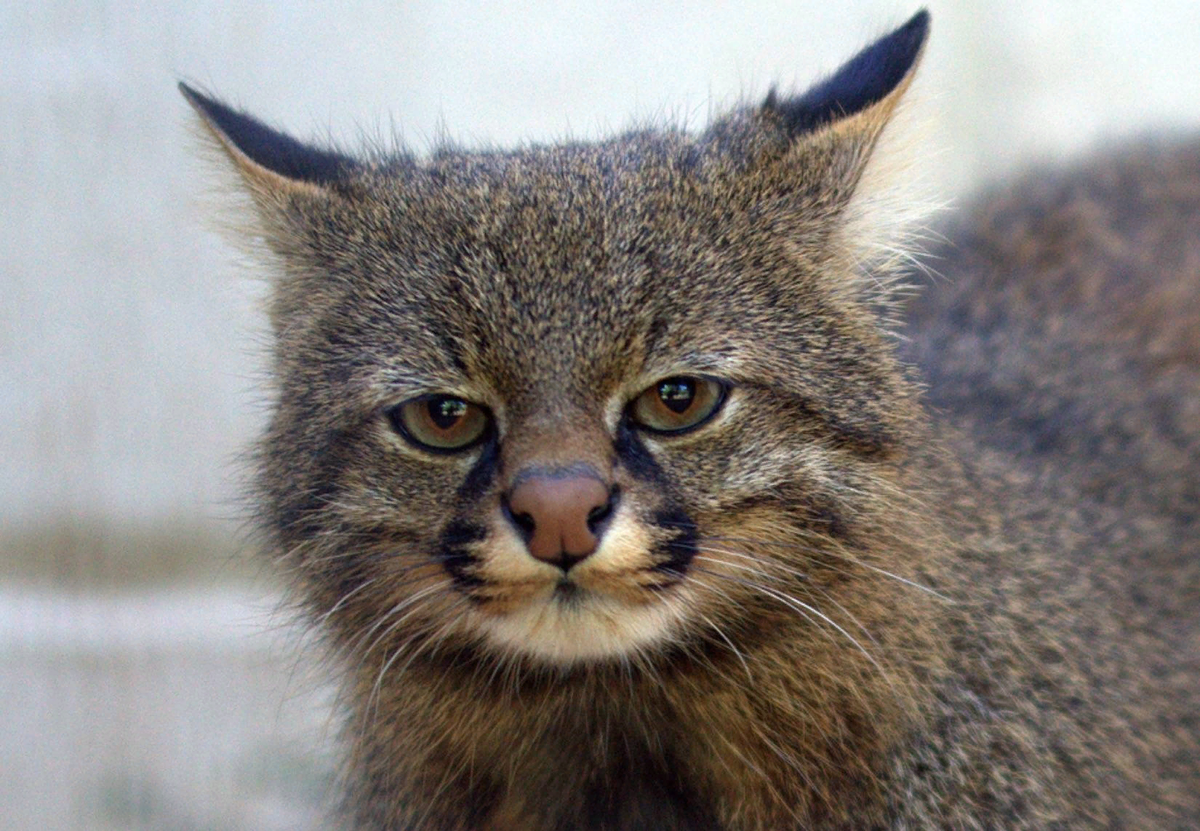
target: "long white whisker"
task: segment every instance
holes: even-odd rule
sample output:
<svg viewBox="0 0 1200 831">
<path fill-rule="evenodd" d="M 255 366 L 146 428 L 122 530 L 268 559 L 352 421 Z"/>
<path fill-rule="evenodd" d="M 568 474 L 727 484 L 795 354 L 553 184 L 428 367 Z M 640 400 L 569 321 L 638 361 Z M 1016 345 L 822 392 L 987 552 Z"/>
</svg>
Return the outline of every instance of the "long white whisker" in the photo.
<svg viewBox="0 0 1200 831">
<path fill-rule="evenodd" d="M 414 593 L 395 605 L 384 614 L 361 636 L 356 641 L 352 648 L 355 652 L 365 641 L 373 636 L 384 624 L 388 624 L 385 630 L 372 640 L 370 646 L 358 656 L 360 660 L 365 659 L 376 646 L 399 625 L 411 616 L 411 612 L 403 616 L 397 621 L 388 623 L 394 617 L 433 593 L 444 590 L 444 585 L 438 584 L 433 584 Z"/>
<path fill-rule="evenodd" d="M 701 614 L 699 616 L 708 626 L 714 630 L 721 639 L 725 642 L 744 668 L 748 680 L 752 685 L 754 682 L 754 678 L 748 663 L 742 653 L 727 636 L 723 630 L 718 625 L 705 615 Z"/>
<path fill-rule="evenodd" d="M 698 551 L 704 553 L 696 555 L 698 559 L 719 563 L 725 566 L 754 574 L 763 577 L 778 580 L 781 575 L 791 576 L 805 582 L 809 578 L 807 573 L 774 561 L 766 562 L 762 559 L 733 550 L 703 545 L 698 547 Z M 749 561 L 755 565 L 747 565 L 711 557 L 704 557 L 703 554 L 718 554 L 741 558 Z"/>
<path fill-rule="evenodd" d="M 787 542 L 718 536 L 704 538 L 704 542 L 709 541 L 797 550 L 821 556 L 833 556 L 874 572 L 926 593 L 948 603 L 955 603 L 953 599 L 927 586 L 862 560 L 839 548 L 829 549 L 814 549 L 810 546 Z M 749 559 L 759 559 L 746 554 L 730 550 L 712 549 L 716 553 L 724 553 Z M 802 576 L 797 571 L 795 576 Z"/>
<path fill-rule="evenodd" d="M 363 716 L 364 729 L 374 718 L 373 711 L 379 700 L 384 678 L 395 660 L 408 649 L 419 636 L 413 635 L 397 646 L 387 658 L 377 674 Z M 453 618 L 450 618 L 431 634 L 421 638 L 417 649 L 413 650 L 408 659 L 396 672 L 398 676 L 403 675 L 422 650 L 437 646 L 448 635 L 453 626 Z M 409 617 L 417 611 L 414 609 L 404 616 Z"/>
<path fill-rule="evenodd" d="M 865 635 L 868 640 L 877 647 L 879 646 L 878 642 L 872 633 L 848 610 L 827 591 L 815 586 L 806 586 L 805 590 L 816 590 L 829 602 L 833 604 L 840 611 Z"/>
<path fill-rule="evenodd" d="M 872 663 L 885 679 L 891 678 L 883 667 L 857 639 L 838 623 L 815 607 L 789 595 L 763 585 L 741 580 L 730 575 L 722 575 L 713 571 L 704 570 L 708 574 L 736 582 L 775 599 L 806 617 L 814 616 L 827 624 L 848 640 Z"/>
<path fill-rule="evenodd" d="M 758 586 L 759 590 L 794 608 L 801 608 L 823 620 L 845 637 L 872 663 L 885 679 L 890 677 L 883 667 L 866 648 L 843 627 L 831 618 L 811 605 L 783 593 L 775 591 L 764 586 Z"/>
<path fill-rule="evenodd" d="M 328 619 L 346 604 L 351 599 L 360 592 L 377 582 L 379 578 L 372 578 L 361 583 L 353 589 L 342 596 L 330 609 L 323 613 L 317 621 L 317 625 L 322 627 L 327 623 Z"/>
</svg>

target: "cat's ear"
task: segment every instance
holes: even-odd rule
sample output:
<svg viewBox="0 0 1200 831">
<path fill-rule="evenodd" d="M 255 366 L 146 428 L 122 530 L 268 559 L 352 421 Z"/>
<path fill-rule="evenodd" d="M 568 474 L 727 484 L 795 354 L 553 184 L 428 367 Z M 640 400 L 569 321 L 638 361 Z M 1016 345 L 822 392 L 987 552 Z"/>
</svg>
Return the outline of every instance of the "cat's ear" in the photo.
<svg viewBox="0 0 1200 831">
<path fill-rule="evenodd" d="M 353 175 L 359 163 L 349 157 L 336 152 L 310 146 L 269 127 L 260 121 L 180 82 L 180 91 L 199 116 L 203 126 L 233 163 L 261 208 L 280 207 L 297 199 L 320 197 L 328 193 L 330 189 Z"/>
<path fill-rule="evenodd" d="M 717 143 L 743 155 L 737 165 L 743 171 L 755 171 L 759 186 L 775 191 L 800 191 L 824 204 L 844 207 L 858 185 L 876 143 L 914 77 L 928 34 L 931 16 L 923 8 L 905 24 L 866 47 L 829 76 L 801 94 L 784 98 L 773 89 L 760 107 L 715 128 Z"/>
<path fill-rule="evenodd" d="M 830 130 L 843 137 L 872 140 L 887 122 L 914 75 L 928 35 L 930 16 L 923 8 L 902 26 L 863 49 L 831 75 L 802 94 L 782 101 L 773 89 L 762 106 L 763 113 L 778 118 L 792 139 L 800 141 L 824 130 Z"/>
</svg>

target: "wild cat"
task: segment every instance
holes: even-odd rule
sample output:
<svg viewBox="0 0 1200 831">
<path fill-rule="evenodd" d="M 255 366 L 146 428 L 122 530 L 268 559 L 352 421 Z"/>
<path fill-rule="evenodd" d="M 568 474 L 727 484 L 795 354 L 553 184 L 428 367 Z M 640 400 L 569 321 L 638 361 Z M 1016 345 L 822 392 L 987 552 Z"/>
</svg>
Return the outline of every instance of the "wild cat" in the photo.
<svg viewBox="0 0 1200 831">
<path fill-rule="evenodd" d="M 346 827 L 366 829 L 649 829 L 1186 828 L 1200 823 L 1197 710 L 1200 565 L 1195 530 L 1200 441 L 1200 144 L 1153 147 L 993 194 L 956 227 L 936 261 L 945 278 L 909 305 L 872 155 L 917 68 L 930 24 L 924 10 L 805 92 L 734 110 L 696 134 L 661 126 L 604 140 L 483 152 L 440 146 L 430 156 L 351 154 L 302 143 L 185 85 L 181 89 L 240 176 L 256 210 L 244 233 L 261 244 L 272 283 L 274 410 L 258 451 L 257 506 L 267 547 L 295 576 L 294 593 L 345 673 Z"/>
</svg>

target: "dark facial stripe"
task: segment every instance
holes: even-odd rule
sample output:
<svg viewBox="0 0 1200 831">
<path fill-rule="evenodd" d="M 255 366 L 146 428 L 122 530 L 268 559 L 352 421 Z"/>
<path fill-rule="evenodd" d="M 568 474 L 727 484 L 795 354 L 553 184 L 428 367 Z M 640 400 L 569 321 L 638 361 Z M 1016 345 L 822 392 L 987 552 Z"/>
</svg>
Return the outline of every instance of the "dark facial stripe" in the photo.
<svg viewBox="0 0 1200 831">
<path fill-rule="evenodd" d="M 493 435 L 483 442 L 479 457 L 466 476 L 456 492 L 457 497 L 465 503 L 472 503 L 481 499 L 491 487 L 497 475 L 499 458 L 499 447 L 493 429 Z"/>
<path fill-rule="evenodd" d="M 442 333 L 439 338 L 444 349 L 454 367 L 465 376 L 468 374 L 468 369 L 461 352 L 456 341 L 447 334 Z"/>
<path fill-rule="evenodd" d="M 653 553 L 662 558 L 652 569 L 679 578 L 686 572 L 697 552 L 698 530 L 695 523 L 687 513 L 680 508 L 669 506 L 658 511 L 653 518 L 654 525 L 669 532 L 669 536 L 654 546 Z"/>
<path fill-rule="evenodd" d="M 619 462 L 637 479 L 661 485 L 666 482 L 666 476 L 646 447 L 637 431 L 627 420 L 623 419 L 617 429 L 614 445 Z"/>
<path fill-rule="evenodd" d="M 440 537 L 436 558 L 451 576 L 456 587 L 463 591 L 468 591 L 484 584 L 483 580 L 469 572 L 476 562 L 476 558 L 469 547 L 485 539 L 488 531 L 482 526 L 454 519 L 446 526 Z"/>
</svg>

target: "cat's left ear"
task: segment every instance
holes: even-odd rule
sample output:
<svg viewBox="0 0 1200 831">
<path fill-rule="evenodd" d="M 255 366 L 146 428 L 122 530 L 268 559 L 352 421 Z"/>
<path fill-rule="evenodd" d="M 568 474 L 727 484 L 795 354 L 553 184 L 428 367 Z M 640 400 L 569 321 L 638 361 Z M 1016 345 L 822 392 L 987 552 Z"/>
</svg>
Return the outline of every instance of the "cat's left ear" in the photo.
<svg viewBox="0 0 1200 831">
<path fill-rule="evenodd" d="M 782 99 L 773 89 L 761 107 L 753 114 L 754 130 L 766 131 L 768 146 L 783 144 L 783 159 L 770 150 L 766 157 L 783 166 L 773 168 L 784 177 L 784 189 L 799 188 L 819 197 L 822 203 L 845 206 L 856 188 L 877 141 L 915 75 L 926 42 L 930 24 L 930 15 L 924 8 L 899 28 L 867 46 L 827 78 L 799 95 Z M 745 160 L 753 168 L 757 164 L 753 158 Z"/>
<path fill-rule="evenodd" d="M 310 146 L 272 128 L 255 118 L 179 82 L 180 91 L 199 116 L 202 124 L 235 166 L 260 208 L 265 211 L 281 208 L 297 199 L 326 197 L 332 187 L 351 178 L 359 164 L 354 159 L 334 151 Z"/>
<path fill-rule="evenodd" d="M 798 96 L 781 101 L 773 89 L 763 105 L 763 112 L 775 115 L 795 139 L 828 128 L 844 135 L 865 130 L 877 132 L 886 122 L 913 78 L 928 35 L 930 16 L 927 10 L 922 9 L 903 25 L 862 50 L 829 77 Z"/>
</svg>

